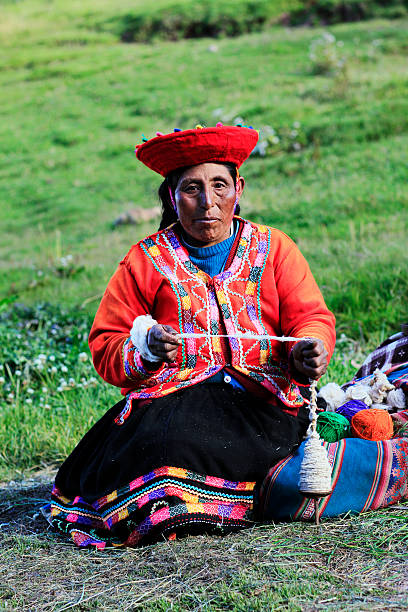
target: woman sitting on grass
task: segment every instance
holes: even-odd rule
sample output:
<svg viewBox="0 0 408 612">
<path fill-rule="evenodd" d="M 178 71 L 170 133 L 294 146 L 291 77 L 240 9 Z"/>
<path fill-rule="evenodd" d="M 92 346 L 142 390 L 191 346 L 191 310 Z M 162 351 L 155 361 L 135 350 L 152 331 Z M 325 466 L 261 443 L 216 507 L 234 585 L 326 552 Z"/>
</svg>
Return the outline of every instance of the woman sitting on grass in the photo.
<svg viewBox="0 0 408 612">
<path fill-rule="evenodd" d="M 53 525 L 70 535 L 78 546 L 133 546 L 184 533 L 212 532 L 223 533 L 252 524 L 253 487 L 264 479 L 270 467 L 289 455 L 300 443 L 307 427 L 306 402 L 297 383 L 319 378 L 325 371 L 335 343 L 334 317 L 327 308 L 307 264 L 296 245 L 279 230 L 250 222 L 237 216 L 245 182 L 237 170 L 257 143 L 258 133 L 251 128 L 218 125 L 214 128 L 200 128 L 158 136 L 136 148 L 137 159 L 166 178 L 158 191 L 164 208 L 161 229 L 132 247 L 109 282 L 90 333 L 89 343 L 96 369 L 105 381 L 121 388 L 125 398 L 108 411 L 85 436 L 58 471 L 52 498 Z M 285 343 L 271 337 L 284 335 L 293 338 Z"/>
</svg>

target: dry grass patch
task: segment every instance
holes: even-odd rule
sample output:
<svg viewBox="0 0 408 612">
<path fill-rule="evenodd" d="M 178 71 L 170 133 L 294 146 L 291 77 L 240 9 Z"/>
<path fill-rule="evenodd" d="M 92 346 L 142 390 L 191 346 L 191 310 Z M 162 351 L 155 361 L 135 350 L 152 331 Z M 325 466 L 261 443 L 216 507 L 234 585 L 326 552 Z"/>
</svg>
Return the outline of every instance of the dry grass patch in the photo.
<svg viewBox="0 0 408 612">
<path fill-rule="evenodd" d="M 38 509 L 48 497 L 51 486 L 49 474 L 45 473 L 36 478 L 4 485 L 0 491 L 0 522 L 2 532 L 0 546 L 0 600 L 3 608 L 41 611 L 84 610 L 293 610 L 401 610 L 408 605 L 408 580 L 407 551 L 408 530 L 407 505 L 401 505 L 355 517 L 324 521 L 319 531 L 312 525 L 300 523 L 257 526 L 250 530 L 222 538 L 209 536 L 192 537 L 171 543 L 165 542 L 143 548 L 100 552 L 75 549 L 73 545 L 48 529 Z"/>
</svg>

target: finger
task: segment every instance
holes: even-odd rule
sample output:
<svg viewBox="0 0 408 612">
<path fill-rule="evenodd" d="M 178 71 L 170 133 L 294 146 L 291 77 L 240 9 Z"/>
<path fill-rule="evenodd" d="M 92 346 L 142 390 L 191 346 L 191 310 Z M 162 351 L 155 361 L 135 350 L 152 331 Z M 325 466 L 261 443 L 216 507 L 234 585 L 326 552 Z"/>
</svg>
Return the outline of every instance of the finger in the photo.
<svg viewBox="0 0 408 612">
<path fill-rule="evenodd" d="M 160 349 L 156 350 L 151 350 L 153 351 L 151 352 L 164 361 L 168 362 L 172 362 L 176 361 L 177 355 L 177 350 L 172 350 L 168 351 Z"/>
<path fill-rule="evenodd" d="M 307 367 L 314 368 L 314 369 L 319 368 L 324 365 L 324 361 L 320 359 L 312 358 L 310 359 L 305 359 L 303 362 Z"/>
<path fill-rule="evenodd" d="M 326 369 L 323 367 L 318 368 L 314 368 L 304 365 L 303 366 L 300 371 L 304 374 L 310 378 L 314 379 L 318 379 L 325 373 Z"/>
<path fill-rule="evenodd" d="M 159 344 L 167 343 L 173 346 L 178 346 L 181 342 L 177 335 L 173 334 L 174 333 L 169 333 L 163 329 L 163 326 L 155 326 L 150 329 L 148 336 L 148 342 L 149 346 L 155 343 L 161 343 Z"/>
</svg>

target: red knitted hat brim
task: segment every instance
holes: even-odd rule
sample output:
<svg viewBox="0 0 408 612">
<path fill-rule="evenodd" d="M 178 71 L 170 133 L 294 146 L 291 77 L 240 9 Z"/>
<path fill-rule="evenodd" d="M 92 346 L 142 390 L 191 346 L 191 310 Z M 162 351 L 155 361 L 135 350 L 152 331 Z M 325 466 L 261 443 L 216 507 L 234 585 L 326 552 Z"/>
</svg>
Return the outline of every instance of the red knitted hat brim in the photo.
<svg viewBox="0 0 408 612">
<path fill-rule="evenodd" d="M 148 167 L 165 177 L 172 171 L 179 168 L 188 167 L 208 162 L 229 162 L 234 164 L 239 168 L 248 157 L 258 141 L 258 132 L 251 128 L 232 126 L 220 126 L 174 132 L 166 135 L 156 137 L 136 147 L 136 157 Z"/>
</svg>

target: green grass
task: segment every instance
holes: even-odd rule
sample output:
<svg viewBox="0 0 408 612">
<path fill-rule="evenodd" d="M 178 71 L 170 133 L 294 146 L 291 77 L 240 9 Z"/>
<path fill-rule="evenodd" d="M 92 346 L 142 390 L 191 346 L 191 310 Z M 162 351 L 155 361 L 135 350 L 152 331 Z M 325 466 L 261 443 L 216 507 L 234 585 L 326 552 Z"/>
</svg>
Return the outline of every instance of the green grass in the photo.
<svg viewBox="0 0 408 612">
<path fill-rule="evenodd" d="M 120 213 L 135 205 L 152 206 L 159 179 L 135 161 L 131 150 L 144 132 L 149 138 L 158 129 L 164 131 L 239 117 L 260 128 L 290 129 L 295 121 L 300 122 L 305 145 L 301 150 L 250 159 L 243 170 L 248 181 L 242 214 L 281 227 L 298 241 L 339 320 L 340 329 L 353 336 L 392 331 L 402 318 L 407 291 L 406 254 L 400 247 L 407 223 L 406 155 L 407 135 L 406 21 L 363 23 L 337 26 L 331 30 L 344 44 L 342 52 L 347 62 L 347 77 L 315 75 L 308 54 L 310 42 L 321 34 L 320 30 L 274 28 L 262 33 L 218 41 L 214 52 L 208 39 L 149 45 L 123 45 L 110 38 L 95 39 L 77 27 L 77 35 L 86 37 L 86 45 L 58 44 L 58 28 L 47 38 L 45 27 L 52 15 L 40 13 L 40 23 L 21 44 L 5 49 L 0 80 L 2 104 L 0 129 L 2 164 L 0 177 L 2 193 L 0 260 L 1 269 L 0 292 L 28 303 L 49 300 L 76 307 L 86 301 L 91 313 L 108 278 L 131 243 L 155 228 L 152 224 L 111 230 L 111 223 Z M 60 255 L 73 254 L 77 273 L 66 278 L 53 272 Z M 18 29 L 12 18 L 2 26 L 11 41 Z M 28 18 L 33 2 L 15 7 Z M 382 42 L 372 55 L 375 40 Z"/>
<path fill-rule="evenodd" d="M 4 41 L 0 82 L 0 192 L 0 307 L 6 311 L 1 322 L 0 363 L 22 371 L 21 379 L 10 379 L 4 367 L 0 419 L 0 469 L 4 475 L 60 461 L 94 420 L 120 396 L 102 383 L 59 391 L 61 374 L 50 375 L 52 364 L 37 374 L 29 363 L 38 354 L 54 355 L 62 364 L 67 356 L 76 384 L 93 377 L 91 363 L 78 363 L 78 353 L 86 351 L 86 333 L 107 281 L 130 245 L 157 227 L 152 223 L 111 228 L 117 215 L 135 206 L 151 207 L 157 203 L 156 190 L 161 180 L 135 160 L 132 148 L 144 132 L 149 138 L 158 130 L 234 121 L 238 117 L 261 129 L 261 140 L 269 139 L 265 156 L 253 156 L 242 169 L 247 182 L 242 208 L 243 216 L 279 227 L 295 239 L 306 256 L 327 301 L 337 317 L 337 330 L 349 339 L 339 345 L 325 380 L 347 381 L 364 355 L 405 320 L 408 289 L 408 252 L 403 247 L 407 232 L 408 79 L 406 75 L 407 21 L 380 21 L 338 25 L 330 30 L 343 45 L 335 50 L 345 64 L 340 72 L 333 63 L 317 75 L 309 54 L 310 42 L 322 36 L 322 29 L 275 27 L 260 33 L 214 42 L 209 39 L 139 45 L 119 44 L 117 38 L 83 25 L 94 23 L 96 3 L 47 4 L 31 1 L 6 5 L 0 30 Z M 35 356 L 23 336 L 16 340 L 15 327 L 38 316 L 38 304 L 52 302 L 48 323 L 34 335 Z M 81 345 L 66 348 L 50 339 L 47 324 L 62 325 L 68 316 L 68 337 L 81 325 Z M 35 307 L 31 314 L 9 311 L 8 304 L 14 301 Z M 112 15 L 112 6 L 108 1 L 97 10 L 100 20 Z M 272 145 L 271 128 L 280 136 L 280 143 Z"/>
</svg>

